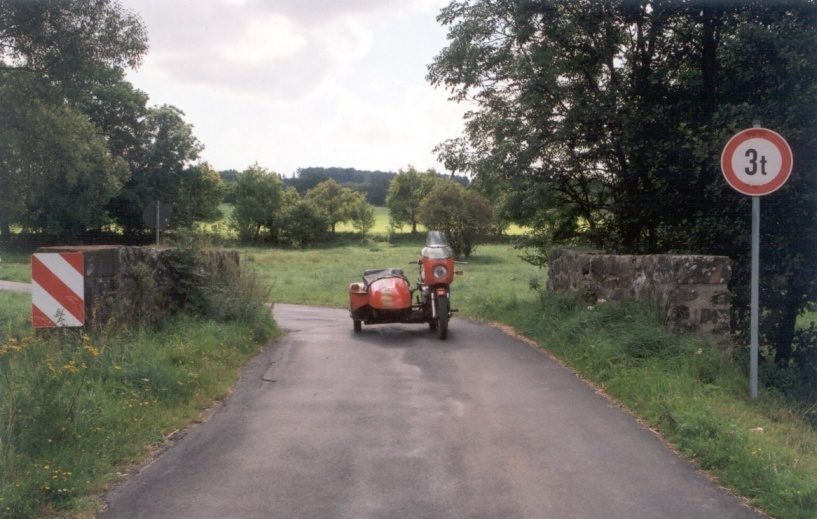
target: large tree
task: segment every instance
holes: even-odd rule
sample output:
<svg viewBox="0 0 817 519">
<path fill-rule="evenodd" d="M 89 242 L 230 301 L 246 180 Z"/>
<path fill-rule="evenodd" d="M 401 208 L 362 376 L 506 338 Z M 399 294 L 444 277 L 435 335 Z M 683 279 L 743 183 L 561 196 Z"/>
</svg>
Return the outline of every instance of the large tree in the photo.
<svg viewBox="0 0 817 519">
<path fill-rule="evenodd" d="M 4 187 L 0 192 L 0 228 L 8 235 L 10 224 L 15 223 L 28 230 L 75 237 L 87 228 L 99 228 L 108 221 L 104 206 L 119 190 L 128 174 L 127 166 L 124 160 L 111 154 L 103 137 L 85 116 L 66 104 L 57 104 L 26 95 L 23 89 L 16 88 L 16 80 L 0 84 L 0 129 L 0 183 Z"/>
<path fill-rule="evenodd" d="M 422 201 L 432 189 L 439 178 L 433 169 L 422 172 L 410 165 L 405 171 L 401 169 L 391 182 L 386 199 L 386 203 L 389 210 L 391 225 L 395 227 L 399 227 L 406 224 L 411 225 L 411 233 L 416 233 L 419 220 L 419 209 Z"/>
<path fill-rule="evenodd" d="M 76 233 L 81 226 L 99 227 L 105 221 L 105 206 L 128 175 L 128 168 L 123 169 L 122 157 L 130 165 L 143 136 L 141 131 L 146 96 L 124 81 L 122 67 L 137 67 L 147 49 L 146 29 L 138 17 L 111 0 L 44 1 L 0 0 L 0 107 L 5 115 L 0 120 L 0 140 L 3 144 L 0 159 L 0 175 L 3 179 L 3 203 L 0 207 L 0 231 L 7 236 L 11 222 L 33 230 Z"/>
<path fill-rule="evenodd" d="M 454 1 L 441 12 L 438 20 L 449 27 L 449 44 L 430 65 L 429 80 L 450 90 L 454 99 L 470 99 L 477 107 L 467 115 L 465 136 L 445 142 L 438 149 L 447 166 L 488 180 L 499 179 L 510 187 L 514 217 L 536 227 L 544 249 L 554 242 L 581 240 L 605 249 L 632 252 L 684 251 L 730 255 L 735 261 L 734 289 L 737 327 L 747 315 L 749 200 L 726 187 L 719 172 L 719 152 L 730 135 L 758 120 L 786 136 L 795 152 L 795 172 L 785 188 L 763 199 L 763 329 L 782 363 L 789 358 L 795 317 L 808 301 L 817 300 L 817 216 L 815 212 L 817 149 L 817 53 L 817 7 L 814 1 L 746 2 L 599 1 L 595 0 L 498 2 L 487 0 Z"/>
<path fill-rule="evenodd" d="M 17 0 L 0 0 L 0 70 L 11 71 L 43 77 L 67 88 L 82 88 L 93 82 L 96 70 L 113 67 L 137 67 L 147 49 L 147 30 L 140 18 L 134 13 L 124 8 L 115 0 L 51 0 L 47 1 Z"/>
<path fill-rule="evenodd" d="M 197 221 L 211 222 L 220 219 L 223 215 L 219 207 L 224 195 L 224 183 L 218 173 L 207 163 L 203 162 L 186 168 L 181 172 L 178 193 L 174 202 L 173 218 L 173 224 L 178 227 L 190 227 Z"/>
<path fill-rule="evenodd" d="M 199 156 L 202 146 L 193 134 L 191 125 L 183 120 L 184 113 L 176 107 L 163 105 L 148 110 L 144 123 L 144 138 L 139 144 L 139 148 L 133 151 L 132 175 L 118 197 L 111 202 L 111 212 L 127 232 L 133 232 L 143 228 L 142 213 L 151 202 L 158 200 L 165 204 L 175 205 L 183 202 L 180 198 L 185 173 Z"/>
</svg>

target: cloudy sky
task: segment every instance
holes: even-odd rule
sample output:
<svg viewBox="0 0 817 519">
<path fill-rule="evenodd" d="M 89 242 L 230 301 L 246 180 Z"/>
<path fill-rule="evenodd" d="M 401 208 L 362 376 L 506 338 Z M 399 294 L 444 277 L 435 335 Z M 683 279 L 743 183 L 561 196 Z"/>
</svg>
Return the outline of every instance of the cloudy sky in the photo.
<svg viewBox="0 0 817 519">
<path fill-rule="evenodd" d="M 446 0 L 172 0 L 122 0 L 123 5 L 141 15 L 150 34 L 150 49 L 140 70 L 128 72 L 129 81 L 149 95 L 151 104 L 173 104 L 186 113 L 186 120 L 194 125 L 194 133 L 205 146 L 203 158 L 217 169 L 242 169 L 255 162 L 289 177 L 298 167 L 331 166 L 394 170 L 411 165 L 442 170 L 431 150 L 440 141 L 460 134 L 465 107 L 448 101 L 446 91 L 432 88 L 425 80 L 426 67 L 446 43 L 445 30 L 434 19 Z"/>
</svg>

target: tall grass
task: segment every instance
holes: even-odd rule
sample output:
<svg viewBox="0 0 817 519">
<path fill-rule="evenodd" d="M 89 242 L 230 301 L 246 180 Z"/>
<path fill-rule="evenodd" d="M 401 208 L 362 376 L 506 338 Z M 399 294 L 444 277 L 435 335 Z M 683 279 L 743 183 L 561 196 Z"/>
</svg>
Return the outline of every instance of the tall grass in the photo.
<svg viewBox="0 0 817 519">
<path fill-rule="evenodd" d="M 3 426 L 0 432 L 0 514 L 9 517 L 37 517 L 49 511 L 94 509 L 96 503 L 88 496 L 100 491 L 117 469 L 144 456 L 152 445 L 161 445 L 166 434 L 196 418 L 199 412 L 216 398 L 225 396 L 235 377 L 236 369 L 267 340 L 242 323 L 218 323 L 187 315 L 179 315 L 159 330 L 143 332 L 122 332 L 112 335 L 92 337 L 75 331 L 64 331 L 42 339 L 32 335 L 6 339 L 0 348 L 0 412 Z"/>
<path fill-rule="evenodd" d="M 0 341 L 10 336 L 24 334 L 30 325 L 31 315 L 31 298 L 30 294 L 22 293 L 6 292 L 0 291 Z"/>
</svg>

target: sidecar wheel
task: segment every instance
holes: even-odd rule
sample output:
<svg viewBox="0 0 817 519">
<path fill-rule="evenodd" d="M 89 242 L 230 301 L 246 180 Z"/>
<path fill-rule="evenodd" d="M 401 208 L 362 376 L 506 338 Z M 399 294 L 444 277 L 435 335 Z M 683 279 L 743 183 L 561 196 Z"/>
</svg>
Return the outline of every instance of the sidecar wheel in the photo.
<svg viewBox="0 0 817 519">
<path fill-rule="evenodd" d="M 355 333 L 360 333 L 362 330 L 362 321 L 358 320 L 353 320 L 354 330 Z"/>
<path fill-rule="evenodd" d="M 440 340 L 445 340 L 447 337 L 449 314 L 449 303 L 447 297 L 437 297 L 437 313 L 438 317 L 437 328 L 438 336 Z"/>
</svg>

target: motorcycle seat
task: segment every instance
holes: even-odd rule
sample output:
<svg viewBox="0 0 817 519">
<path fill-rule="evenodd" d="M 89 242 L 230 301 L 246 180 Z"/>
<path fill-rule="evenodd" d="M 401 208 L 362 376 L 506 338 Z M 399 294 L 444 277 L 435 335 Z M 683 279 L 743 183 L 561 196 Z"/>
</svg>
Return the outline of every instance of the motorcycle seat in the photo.
<svg viewBox="0 0 817 519">
<path fill-rule="evenodd" d="M 402 269 L 396 268 L 388 268 L 384 269 L 377 269 L 365 270 L 363 273 L 363 279 L 366 286 L 367 286 L 379 279 L 390 277 L 400 277 L 406 280 L 406 277 Z"/>
</svg>

